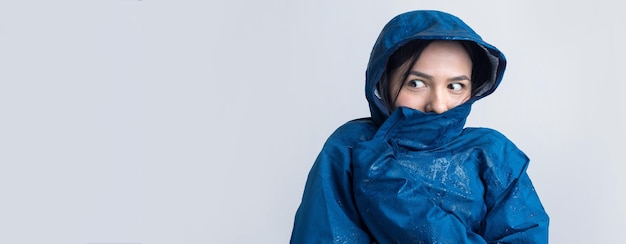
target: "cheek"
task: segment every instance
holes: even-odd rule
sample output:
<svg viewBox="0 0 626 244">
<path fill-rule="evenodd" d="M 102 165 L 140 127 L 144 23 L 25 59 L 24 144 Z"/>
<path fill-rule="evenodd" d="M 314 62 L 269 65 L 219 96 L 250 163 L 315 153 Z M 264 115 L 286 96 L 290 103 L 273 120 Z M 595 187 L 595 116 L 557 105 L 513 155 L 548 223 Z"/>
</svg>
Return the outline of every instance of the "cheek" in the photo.
<svg viewBox="0 0 626 244">
<path fill-rule="evenodd" d="M 467 101 L 471 98 L 471 90 L 468 90 L 462 97 L 461 95 L 462 99 L 461 97 L 461 103 L 463 103 Z"/>
<path fill-rule="evenodd" d="M 449 101 L 453 102 L 451 103 L 449 107 L 454 107 L 462 104 L 469 100 L 471 96 L 471 93 L 467 92 L 469 93 L 461 95 L 456 96 L 452 96 Z"/>
<path fill-rule="evenodd" d="M 405 92 L 400 92 L 400 93 L 396 101 L 395 106 L 396 108 L 402 106 L 412 108 L 417 110 L 424 111 L 425 103 L 424 99 L 422 97 L 415 95 L 417 94 L 412 94 Z"/>
</svg>

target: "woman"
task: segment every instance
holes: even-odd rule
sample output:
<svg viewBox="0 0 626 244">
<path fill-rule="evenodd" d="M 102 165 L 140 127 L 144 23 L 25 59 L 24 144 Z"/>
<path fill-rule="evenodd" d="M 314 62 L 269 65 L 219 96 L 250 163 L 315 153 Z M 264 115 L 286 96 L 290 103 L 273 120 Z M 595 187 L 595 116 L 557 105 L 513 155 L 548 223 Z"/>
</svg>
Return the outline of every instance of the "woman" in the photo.
<svg viewBox="0 0 626 244">
<path fill-rule="evenodd" d="M 486 42 L 461 20 L 450 14 L 438 11 L 412 11 L 393 18 L 383 29 L 372 51 L 366 74 L 366 93 L 372 117 L 350 121 L 338 128 L 326 142 L 309 174 L 301 204 L 297 211 L 291 239 L 291 243 L 547 243 L 549 218 L 526 172 L 529 160 L 511 141 L 495 130 L 484 128 L 464 128 L 464 123 L 474 102 L 492 93 L 501 82 L 506 64 L 505 56 L 496 48 Z"/>
</svg>

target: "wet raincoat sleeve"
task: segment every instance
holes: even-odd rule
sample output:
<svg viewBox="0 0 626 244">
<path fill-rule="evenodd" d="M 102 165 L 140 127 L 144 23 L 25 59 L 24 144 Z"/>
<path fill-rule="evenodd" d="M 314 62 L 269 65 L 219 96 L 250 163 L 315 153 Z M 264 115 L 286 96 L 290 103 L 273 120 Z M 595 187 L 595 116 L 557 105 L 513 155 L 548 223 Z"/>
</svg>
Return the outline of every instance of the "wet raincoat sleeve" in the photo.
<svg viewBox="0 0 626 244">
<path fill-rule="evenodd" d="M 525 173 L 513 182 L 513 183 L 505 192 L 501 199 L 497 200 L 486 217 L 483 237 L 490 243 L 548 243 L 548 228 L 549 220 L 530 181 L 529 176 Z"/>
<path fill-rule="evenodd" d="M 485 202 L 488 210 L 485 217 L 483 231 L 484 238 L 490 243 L 548 243 L 548 232 L 549 218 L 543 207 L 536 191 L 526 170 L 529 163 L 529 158 L 511 142 L 499 133 L 491 131 L 496 134 L 492 143 L 496 145 L 501 145 L 498 150 L 494 150 L 488 154 L 482 177 L 485 182 L 490 182 L 486 186 Z"/>
<path fill-rule="evenodd" d="M 354 202 L 352 186 L 352 172 L 350 160 L 351 142 L 348 138 L 355 138 L 347 135 L 362 134 L 369 130 L 362 125 L 368 124 L 355 122 L 342 126 L 328 139 L 309 173 L 301 204 L 298 209 L 296 215 L 290 243 L 371 243 L 369 236 L 362 224 Z"/>
</svg>

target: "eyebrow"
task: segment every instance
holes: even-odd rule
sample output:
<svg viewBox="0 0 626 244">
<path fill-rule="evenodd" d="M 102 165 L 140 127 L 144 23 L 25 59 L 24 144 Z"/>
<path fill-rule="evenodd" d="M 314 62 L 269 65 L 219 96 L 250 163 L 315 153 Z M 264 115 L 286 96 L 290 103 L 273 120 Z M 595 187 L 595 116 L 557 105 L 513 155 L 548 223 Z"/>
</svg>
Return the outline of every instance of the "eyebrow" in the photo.
<svg viewBox="0 0 626 244">
<path fill-rule="evenodd" d="M 412 70 L 408 73 L 410 74 L 428 79 L 433 79 L 433 76 L 421 72 L 414 70 Z M 450 81 L 459 81 L 466 80 L 471 81 L 471 79 L 465 75 L 461 75 L 459 76 L 453 77 L 447 80 Z"/>
</svg>

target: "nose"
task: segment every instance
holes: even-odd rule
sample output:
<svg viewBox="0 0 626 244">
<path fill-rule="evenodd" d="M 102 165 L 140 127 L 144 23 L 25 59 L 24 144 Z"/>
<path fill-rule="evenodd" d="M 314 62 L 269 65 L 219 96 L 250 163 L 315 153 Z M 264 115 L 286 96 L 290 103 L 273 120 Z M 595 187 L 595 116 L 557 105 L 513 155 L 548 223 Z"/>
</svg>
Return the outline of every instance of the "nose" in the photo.
<svg viewBox="0 0 626 244">
<path fill-rule="evenodd" d="M 427 112 L 433 112 L 439 114 L 446 112 L 449 108 L 448 107 L 448 103 L 447 99 L 443 93 L 444 92 L 438 91 L 434 91 L 431 95 L 426 108 Z"/>
</svg>

